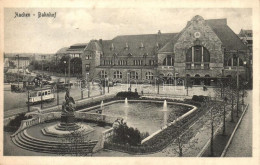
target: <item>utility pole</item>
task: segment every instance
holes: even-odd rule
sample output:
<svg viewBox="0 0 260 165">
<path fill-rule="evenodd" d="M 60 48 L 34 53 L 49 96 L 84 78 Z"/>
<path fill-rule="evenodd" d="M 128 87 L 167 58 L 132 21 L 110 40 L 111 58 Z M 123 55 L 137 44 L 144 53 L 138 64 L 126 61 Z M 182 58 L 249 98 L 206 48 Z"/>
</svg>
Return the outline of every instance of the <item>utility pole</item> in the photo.
<svg viewBox="0 0 260 165">
<path fill-rule="evenodd" d="M 30 101 L 29 103 L 30 99 L 30 93 L 28 89 L 28 112 L 30 112 Z"/>
<path fill-rule="evenodd" d="M 237 61 L 237 65 L 236 69 L 237 73 L 237 107 L 236 105 L 237 111 L 237 118 L 239 115 L 238 116 L 239 108 L 239 69 L 238 71 L 239 63 L 239 57 L 237 53 L 237 59 L 236 57 Z M 237 52 L 238 54 L 238 51 Z"/>
<path fill-rule="evenodd" d="M 19 76 L 20 78 L 19 69 L 19 55 L 16 55 L 18 60 L 18 89 L 19 87 Z"/>
<path fill-rule="evenodd" d="M 42 90 L 43 80 L 43 58 L 42 61 L 42 71 L 41 84 L 41 110 L 43 107 L 43 100 L 42 96 L 43 94 Z M 41 58 L 43 57 L 42 55 Z"/>
<path fill-rule="evenodd" d="M 108 90 L 108 94 L 109 92 L 109 78 L 107 78 L 107 80 L 108 86 L 107 84 Z"/>
<path fill-rule="evenodd" d="M 57 105 L 59 105 L 59 92 L 58 85 L 56 83 L 56 87 L 57 99 Z M 59 82 L 59 81 L 58 80 L 58 82 Z"/>
<path fill-rule="evenodd" d="M 70 90 L 70 55 L 69 57 L 69 69 L 68 73 L 69 79 L 68 77 L 69 88 Z"/>
</svg>

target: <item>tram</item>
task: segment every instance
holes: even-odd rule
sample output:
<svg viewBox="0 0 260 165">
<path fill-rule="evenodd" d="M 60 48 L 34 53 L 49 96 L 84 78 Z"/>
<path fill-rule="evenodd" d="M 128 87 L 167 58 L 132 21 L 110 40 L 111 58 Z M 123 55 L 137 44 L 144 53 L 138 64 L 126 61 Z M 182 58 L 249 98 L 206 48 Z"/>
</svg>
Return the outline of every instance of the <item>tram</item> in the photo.
<svg viewBox="0 0 260 165">
<path fill-rule="evenodd" d="M 53 89 L 49 88 L 44 88 L 46 89 L 41 89 L 30 91 L 29 96 L 28 98 L 29 102 L 28 101 L 25 103 L 34 104 L 38 104 L 42 102 L 50 102 L 54 101 L 55 97 L 53 91 Z"/>
</svg>

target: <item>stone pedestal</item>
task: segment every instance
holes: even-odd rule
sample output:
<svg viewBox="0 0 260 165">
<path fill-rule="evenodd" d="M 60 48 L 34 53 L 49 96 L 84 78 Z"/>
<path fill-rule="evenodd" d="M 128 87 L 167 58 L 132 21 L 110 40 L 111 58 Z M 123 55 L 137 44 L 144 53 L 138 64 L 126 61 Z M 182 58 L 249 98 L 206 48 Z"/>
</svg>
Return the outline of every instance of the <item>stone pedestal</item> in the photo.
<svg viewBox="0 0 260 165">
<path fill-rule="evenodd" d="M 80 126 L 78 126 L 75 122 L 75 116 L 74 112 L 62 112 L 61 119 L 61 123 L 56 126 L 55 128 L 58 130 L 68 131 L 72 131 L 76 130 L 80 128 Z"/>
</svg>

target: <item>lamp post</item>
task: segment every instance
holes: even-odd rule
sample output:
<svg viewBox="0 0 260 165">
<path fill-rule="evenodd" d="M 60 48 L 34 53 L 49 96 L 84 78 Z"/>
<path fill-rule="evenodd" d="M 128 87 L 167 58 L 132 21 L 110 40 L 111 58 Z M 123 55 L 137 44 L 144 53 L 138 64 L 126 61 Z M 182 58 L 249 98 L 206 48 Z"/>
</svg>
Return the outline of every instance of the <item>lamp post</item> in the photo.
<svg viewBox="0 0 260 165">
<path fill-rule="evenodd" d="M 157 86 L 157 94 L 159 94 L 159 85 L 160 81 L 159 83 L 159 77 L 156 78 Z"/>
<path fill-rule="evenodd" d="M 27 104 L 28 108 L 28 112 L 30 112 L 30 101 L 29 103 L 30 99 L 30 91 L 28 89 L 28 106 Z"/>
<path fill-rule="evenodd" d="M 129 86 L 128 88 L 129 85 L 128 82 L 129 84 L 129 77 L 130 73 L 128 71 L 127 76 L 127 92 L 128 90 Z"/>
<path fill-rule="evenodd" d="M 226 128 L 225 121 L 226 123 L 225 119 L 226 121 L 226 115 L 225 117 L 226 113 L 226 104 L 228 100 L 227 97 L 224 97 L 223 102 L 224 100 L 224 104 L 223 115 L 223 133 L 221 134 L 225 135 Z"/>
<path fill-rule="evenodd" d="M 57 105 L 59 105 L 59 93 L 58 84 L 56 84 L 56 88 L 57 96 Z M 58 81 L 59 83 L 59 78 Z"/>
<path fill-rule="evenodd" d="M 248 82 L 246 81 L 247 82 L 243 82 L 243 89 L 242 100 L 242 104 L 244 107 L 244 102 L 245 90 L 245 86 L 246 86 Z"/>
<path fill-rule="evenodd" d="M 108 92 L 109 94 L 109 78 L 107 76 L 106 80 L 107 82 Z"/>
<path fill-rule="evenodd" d="M 69 58 L 68 63 L 69 61 L 68 66 L 69 67 L 68 70 L 69 68 L 68 73 L 68 78 L 69 88 L 70 90 L 70 55 Z"/>
<path fill-rule="evenodd" d="M 177 81 L 176 77 L 177 78 L 176 74 L 177 75 L 180 73 L 176 73 L 174 74 L 175 78 L 175 91 L 176 89 Z"/>
<path fill-rule="evenodd" d="M 43 95 L 42 89 L 43 85 L 43 58 L 45 58 L 45 56 L 41 56 L 42 62 L 42 70 L 41 83 L 41 110 L 43 107 L 43 99 L 42 95 Z"/>
<path fill-rule="evenodd" d="M 19 55 L 16 55 L 16 56 L 18 60 L 18 89 L 19 87 Z"/>
<path fill-rule="evenodd" d="M 237 84 L 237 105 L 236 106 L 237 112 L 236 116 L 238 117 L 239 107 L 239 69 L 238 71 L 239 63 L 239 58 L 238 54 L 236 55 L 233 56 L 236 57 L 237 63 L 236 70 Z M 236 52 L 238 53 L 238 51 Z"/>
<path fill-rule="evenodd" d="M 64 61 L 65 67 L 64 66 L 65 70 L 65 85 L 66 83 L 66 61 Z"/>
<path fill-rule="evenodd" d="M 90 90 L 89 77 L 89 73 L 86 73 L 86 80 L 88 93 L 88 99 L 90 96 Z"/>
</svg>

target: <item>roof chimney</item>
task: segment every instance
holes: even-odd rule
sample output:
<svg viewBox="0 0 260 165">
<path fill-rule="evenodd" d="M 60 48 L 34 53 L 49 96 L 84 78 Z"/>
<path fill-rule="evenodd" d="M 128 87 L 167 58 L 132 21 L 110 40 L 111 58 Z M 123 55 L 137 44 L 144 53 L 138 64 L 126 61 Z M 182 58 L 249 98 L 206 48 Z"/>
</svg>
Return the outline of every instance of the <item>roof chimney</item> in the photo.
<svg viewBox="0 0 260 165">
<path fill-rule="evenodd" d="M 158 35 L 161 35 L 161 31 L 159 29 L 158 31 Z"/>
<path fill-rule="evenodd" d="M 102 39 L 99 39 L 99 42 L 102 46 Z"/>
</svg>

